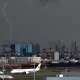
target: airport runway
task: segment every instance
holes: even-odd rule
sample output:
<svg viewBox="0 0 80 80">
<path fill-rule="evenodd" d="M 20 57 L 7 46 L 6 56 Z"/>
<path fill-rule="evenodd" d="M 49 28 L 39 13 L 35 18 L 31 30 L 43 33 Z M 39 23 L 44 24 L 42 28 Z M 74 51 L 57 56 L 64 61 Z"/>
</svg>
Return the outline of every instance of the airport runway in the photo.
<svg viewBox="0 0 80 80">
<path fill-rule="evenodd" d="M 34 80 L 34 79 L 34 76 L 27 75 L 12 75 L 14 78 L 11 80 Z M 43 80 L 44 78 L 49 76 L 56 77 L 56 75 L 46 75 L 42 74 L 44 75 L 39 75 L 39 78 L 38 75 L 35 75 L 35 76 L 36 77 L 38 78 L 35 78 L 37 80 Z M 29 76 L 30 76 L 30 77 L 29 78 Z"/>
<path fill-rule="evenodd" d="M 34 80 L 34 73 L 27 75 L 25 74 L 24 76 L 23 74 L 11 75 L 9 75 L 15 77 L 11 80 Z M 48 75 L 44 74 L 35 74 L 35 80 L 43 80 L 45 77 L 50 76 L 54 76 L 55 77 L 57 75 L 53 75 L 49 74 Z"/>
<path fill-rule="evenodd" d="M 58 67 L 54 68 L 49 68 L 49 66 L 47 70 L 62 70 L 62 72 L 61 73 L 65 75 L 66 77 L 66 75 L 71 76 L 76 76 L 74 77 L 78 76 L 79 78 L 80 74 L 80 68 L 75 68 L 77 67 L 71 68 L 73 67 L 69 67 L 63 68 L 65 67 L 61 68 Z M 9 71 L 8 69 L 9 73 L 8 71 L 7 74 L 12 76 L 15 77 L 11 80 L 34 80 L 34 73 L 28 74 L 29 75 L 25 74 L 10 74 L 10 69 Z M 43 73 L 37 73 L 36 71 L 35 76 L 37 77 L 36 80 L 42 80 L 44 77 L 51 76 L 55 77 L 56 75 L 55 74 L 45 73 L 45 70 L 43 70 Z M 65 69 L 70 69 L 70 72 L 65 72 Z"/>
</svg>

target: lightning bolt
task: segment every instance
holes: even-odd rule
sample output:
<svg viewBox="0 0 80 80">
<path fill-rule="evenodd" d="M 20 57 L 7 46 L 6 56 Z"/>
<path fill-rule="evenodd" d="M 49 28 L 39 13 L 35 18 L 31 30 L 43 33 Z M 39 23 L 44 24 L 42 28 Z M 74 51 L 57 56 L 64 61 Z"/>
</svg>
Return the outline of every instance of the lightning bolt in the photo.
<svg viewBox="0 0 80 80">
<path fill-rule="evenodd" d="M 7 1 L 3 8 L 3 13 L 5 17 L 5 19 L 9 22 L 11 26 L 10 27 L 10 39 L 12 42 L 12 24 L 8 18 L 6 17 L 5 10 L 6 6 L 7 8 L 8 3 Z"/>
</svg>

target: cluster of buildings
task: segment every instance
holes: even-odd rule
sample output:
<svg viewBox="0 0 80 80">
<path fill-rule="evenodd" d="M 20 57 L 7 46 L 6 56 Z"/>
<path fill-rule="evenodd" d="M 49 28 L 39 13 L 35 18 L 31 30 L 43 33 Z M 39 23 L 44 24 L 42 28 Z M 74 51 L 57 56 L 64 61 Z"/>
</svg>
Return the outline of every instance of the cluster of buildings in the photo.
<svg viewBox="0 0 80 80">
<path fill-rule="evenodd" d="M 9 45 L 1 45 L 0 48 L 0 56 L 18 56 L 23 57 L 26 56 L 24 57 L 29 56 L 30 57 L 34 55 L 39 56 L 40 50 L 40 45 L 38 44 L 11 44 Z"/>
<path fill-rule="evenodd" d="M 67 47 L 64 43 L 63 41 L 59 40 L 51 43 L 50 41 L 49 48 L 41 48 L 39 44 L 20 44 L 22 43 L 18 44 L 14 44 L 6 45 L 1 45 L 0 48 L 0 54 L 1 58 L 3 56 L 8 56 L 13 57 L 11 56 L 20 57 L 32 57 L 34 55 L 38 56 L 36 57 L 41 57 L 43 59 L 53 59 L 57 58 L 61 59 L 65 59 L 78 58 L 76 59 L 80 58 L 80 52 L 78 46 L 76 45 L 76 41 L 75 41 L 70 44 L 72 45 Z"/>
<path fill-rule="evenodd" d="M 50 41 L 49 48 L 43 48 L 42 57 L 42 58 L 46 59 L 44 58 L 49 59 L 55 59 L 55 54 L 57 51 L 57 55 L 56 53 L 57 57 L 59 56 L 59 59 L 80 59 L 80 52 L 79 48 L 76 43 L 76 41 L 71 42 L 71 44 L 67 46 L 63 43 L 65 42 L 60 40 L 59 41 L 51 42 Z M 60 55 L 58 55 L 58 54 L 59 54 Z"/>
</svg>

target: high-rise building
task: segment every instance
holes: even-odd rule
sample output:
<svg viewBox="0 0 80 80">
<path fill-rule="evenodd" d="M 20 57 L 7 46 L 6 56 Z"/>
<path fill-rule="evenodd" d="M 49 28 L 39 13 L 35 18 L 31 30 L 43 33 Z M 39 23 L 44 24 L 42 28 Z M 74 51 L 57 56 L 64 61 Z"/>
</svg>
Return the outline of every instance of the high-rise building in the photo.
<svg viewBox="0 0 80 80">
<path fill-rule="evenodd" d="M 11 52 L 15 52 L 15 44 L 11 44 L 10 49 L 11 47 Z"/>
<path fill-rule="evenodd" d="M 73 41 L 71 44 L 71 50 L 72 52 L 76 52 L 77 48 L 76 47 L 76 41 Z"/>
<path fill-rule="evenodd" d="M 5 52 L 4 54 L 4 49 L 3 45 L 0 45 L 0 56 L 4 56 Z"/>
<path fill-rule="evenodd" d="M 28 53 L 32 53 L 32 44 L 28 44 Z"/>
<path fill-rule="evenodd" d="M 19 44 L 15 44 L 15 53 L 18 55 L 20 55 L 21 51 L 21 45 Z"/>
<path fill-rule="evenodd" d="M 12 54 L 13 52 L 17 55 L 32 56 L 34 55 L 39 56 L 40 50 L 40 45 L 38 44 L 33 44 L 29 43 L 31 44 L 11 44 L 11 50 Z"/>
<path fill-rule="evenodd" d="M 36 47 L 35 46 L 36 50 L 36 55 L 39 56 L 40 50 L 40 45 L 38 44 L 35 45 Z"/>
<path fill-rule="evenodd" d="M 26 48 L 23 48 L 22 50 L 22 54 L 25 56 L 27 56 Z"/>
<path fill-rule="evenodd" d="M 54 60 L 59 60 L 59 52 L 55 52 L 54 55 Z"/>
<path fill-rule="evenodd" d="M 26 54 L 28 51 L 28 44 L 25 45 L 26 50 Z"/>
</svg>

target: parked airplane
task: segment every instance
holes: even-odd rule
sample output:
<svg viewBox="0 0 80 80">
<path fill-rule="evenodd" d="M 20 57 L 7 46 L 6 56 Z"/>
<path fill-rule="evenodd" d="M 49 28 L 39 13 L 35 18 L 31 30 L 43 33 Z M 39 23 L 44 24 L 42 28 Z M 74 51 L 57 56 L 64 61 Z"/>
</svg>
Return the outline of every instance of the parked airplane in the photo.
<svg viewBox="0 0 80 80">
<path fill-rule="evenodd" d="M 13 79 L 13 77 L 9 75 L 0 75 L 0 79 Z"/>
<path fill-rule="evenodd" d="M 41 63 L 39 63 L 37 67 L 35 68 L 37 69 L 14 69 L 10 72 L 13 73 L 23 73 L 27 74 L 39 71 L 40 69 Z"/>
</svg>

